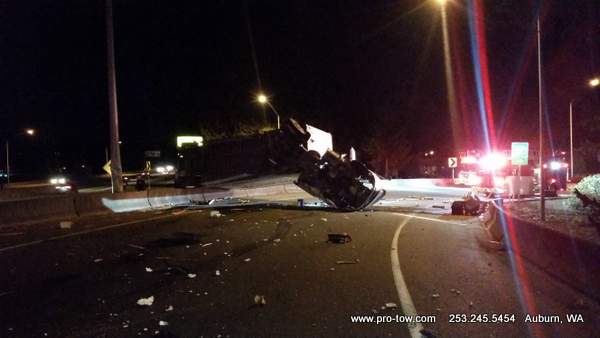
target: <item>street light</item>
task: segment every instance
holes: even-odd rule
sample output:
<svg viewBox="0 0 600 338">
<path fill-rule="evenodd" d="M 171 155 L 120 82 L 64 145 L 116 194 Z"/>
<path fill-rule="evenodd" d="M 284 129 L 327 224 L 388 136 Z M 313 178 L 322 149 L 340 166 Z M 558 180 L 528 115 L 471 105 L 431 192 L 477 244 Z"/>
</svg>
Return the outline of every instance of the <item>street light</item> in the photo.
<svg viewBox="0 0 600 338">
<path fill-rule="evenodd" d="M 444 6 L 447 2 L 447 0 L 436 0 L 436 1 L 439 5 Z"/>
<path fill-rule="evenodd" d="M 570 141 L 570 174 L 572 178 L 574 176 L 574 172 L 573 139 L 573 106 L 576 100 L 572 99 L 569 103 L 569 119 Z M 590 79 L 588 82 L 589 86 L 593 88 L 599 86 L 600 84 L 600 78 L 596 77 L 597 78 Z"/>
<path fill-rule="evenodd" d="M 9 142 L 8 137 L 5 142 L 6 163 L 6 178 L 7 182 L 5 183 L 9 184 L 10 182 L 10 159 Z M 24 129 L 24 133 L 30 136 L 34 136 L 36 132 L 36 130 L 31 128 Z"/>
<path fill-rule="evenodd" d="M 261 104 L 262 105 L 268 105 L 272 111 L 273 111 L 276 116 L 277 120 L 277 128 L 279 131 L 280 127 L 280 116 L 276 109 L 274 107 L 270 102 L 268 97 L 264 94 L 263 93 L 259 93 L 256 98 L 257 102 Z"/>
</svg>

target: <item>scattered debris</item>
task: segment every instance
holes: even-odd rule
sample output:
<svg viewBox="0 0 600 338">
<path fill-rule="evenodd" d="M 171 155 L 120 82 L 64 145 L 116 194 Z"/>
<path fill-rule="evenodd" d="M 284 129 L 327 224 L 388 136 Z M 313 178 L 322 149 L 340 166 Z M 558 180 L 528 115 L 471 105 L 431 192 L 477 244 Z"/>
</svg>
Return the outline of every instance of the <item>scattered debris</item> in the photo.
<svg viewBox="0 0 600 338">
<path fill-rule="evenodd" d="M 93 262 L 96 263 L 102 262 L 104 260 L 101 258 L 96 258 L 98 259 L 94 259 Z"/>
<path fill-rule="evenodd" d="M 213 243 L 211 242 L 209 243 L 203 244 L 202 247 L 207 247 L 213 245 Z"/>
<path fill-rule="evenodd" d="M 336 264 L 356 264 L 360 261 L 357 259 L 353 261 L 349 261 L 343 260 L 336 261 Z"/>
<path fill-rule="evenodd" d="M 145 271 L 148 272 L 153 272 L 153 269 L 149 267 L 145 267 Z"/>
<path fill-rule="evenodd" d="M 213 210 L 210 212 L 210 216 L 213 217 L 220 217 L 225 216 L 219 212 L 221 211 L 216 210 Z"/>
<path fill-rule="evenodd" d="M 159 326 L 168 326 L 168 322 L 160 320 L 159 322 Z"/>
<path fill-rule="evenodd" d="M 396 308 L 397 308 L 397 304 L 392 302 L 388 302 L 390 303 L 386 303 L 385 306 L 387 309 Z"/>
<path fill-rule="evenodd" d="M 154 300 L 154 296 L 151 296 L 147 298 L 142 298 L 138 299 L 137 304 L 137 305 L 144 306 L 150 306 L 153 304 Z"/>
<path fill-rule="evenodd" d="M 169 305 L 165 310 L 165 312 L 170 312 L 174 310 L 172 309 L 174 309 L 172 305 Z"/>
<path fill-rule="evenodd" d="M 192 279 L 196 277 L 197 275 L 192 273 L 188 273 L 187 276 L 188 278 Z"/>
<path fill-rule="evenodd" d="M 275 238 L 273 241 L 273 242 L 278 243 L 282 240 L 279 238 Z"/>
<path fill-rule="evenodd" d="M 244 262 L 250 262 L 251 260 L 251 258 L 246 258 L 245 257 Z"/>
<path fill-rule="evenodd" d="M 338 234 L 336 233 L 331 233 L 329 234 L 328 235 L 328 242 L 340 244 L 343 244 L 351 242 L 352 240 L 351 236 L 347 233 Z"/>
<path fill-rule="evenodd" d="M 335 271 L 335 268 L 333 267 L 329 269 L 331 270 L 329 271 Z"/>
<path fill-rule="evenodd" d="M 220 270 L 216 270 L 215 272 L 215 276 L 220 276 L 221 274 Z"/>
<path fill-rule="evenodd" d="M 475 304 L 471 301 L 469 304 L 469 307 L 473 307 L 474 305 Z"/>
<path fill-rule="evenodd" d="M 254 303 L 257 305 L 262 306 L 266 305 L 266 300 L 264 295 L 255 295 L 254 298 Z"/>
<path fill-rule="evenodd" d="M 60 229 L 71 229 L 73 222 L 71 221 L 61 221 L 59 224 Z"/>
<path fill-rule="evenodd" d="M 433 298 L 438 298 L 441 296 L 437 293 L 435 293 L 430 296 Z"/>
<path fill-rule="evenodd" d="M 321 218 L 322 221 L 327 222 L 328 221 L 327 218 Z"/>
<path fill-rule="evenodd" d="M 146 248 L 143 246 L 132 244 L 128 244 L 129 247 L 136 248 L 141 250 L 145 250 Z"/>
</svg>

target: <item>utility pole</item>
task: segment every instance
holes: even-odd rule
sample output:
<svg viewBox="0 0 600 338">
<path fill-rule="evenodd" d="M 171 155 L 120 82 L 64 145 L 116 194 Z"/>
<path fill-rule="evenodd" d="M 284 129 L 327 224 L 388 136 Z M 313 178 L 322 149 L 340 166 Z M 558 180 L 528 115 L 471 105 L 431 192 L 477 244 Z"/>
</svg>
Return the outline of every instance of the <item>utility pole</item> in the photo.
<svg viewBox="0 0 600 338">
<path fill-rule="evenodd" d="M 115 67 L 114 42 L 112 0 L 106 0 L 106 8 L 105 12 L 106 26 L 107 50 L 107 71 L 108 87 L 110 124 L 110 144 L 111 166 L 112 188 L 112 193 L 123 192 L 122 169 L 119 142 L 119 128 L 117 104 L 116 83 Z"/>
<path fill-rule="evenodd" d="M 544 193 L 545 187 L 545 181 L 543 163 L 543 110 L 542 75 L 541 52 L 541 42 L 540 19 L 538 13 L 537 22 L 537 32 L 538 66 L 538 88 L 539 110 L 539 154 L 540 186 L 540 204 L 541 220 L 545 222 L 545 197 Z"/>
<path fill-rule="evenodd" d="M 6 173 L 7 185 L 10 184 L 10 165 L 9 146 L 9 142 L 7 138 L 5 145 L 6 151 Z"/>
</svg>

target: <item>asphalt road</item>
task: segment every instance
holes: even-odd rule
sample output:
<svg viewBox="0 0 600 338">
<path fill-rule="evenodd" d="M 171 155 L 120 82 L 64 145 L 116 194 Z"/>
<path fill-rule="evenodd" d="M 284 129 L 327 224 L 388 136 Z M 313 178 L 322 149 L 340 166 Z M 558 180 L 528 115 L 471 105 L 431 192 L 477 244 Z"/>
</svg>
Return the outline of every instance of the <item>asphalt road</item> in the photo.
<svg viewBox="0 0 600 338">
<path fill-rule="evenodd" d="M 37 227 L 17 236 L 12 228 L 13 235 L 1 236 L 0 263 L 4 272 L 0 278 L 0 337 L 113 337 L 158 336 L 166 337 L 231 336 L 420 336 L 419 331 L 439 337 L 520 337 L 529 336 L 592 337 L 600 331 L 599 309 L 597 300 L 551 277 L 538 267 L 521 260 L 515 261 L 508 253 L 483 249 L 474 238 L 480 228 L 476 218 L 443 215 L 411 214 L 387 211 L 345 213 L 315 209 L 239 207 L 218 210 L 222 216 L 215 216 L 213 210 L 164 210 L 100 219 L 81 219 L 70 229 L 58 229 L 50 224 L 38 228 L 46 231 L 36 235 Z M 352 316 L 373 316 L 382 320 L 405 314 L 434 316 L 435 321 L 416 325 L 401 323 L 352 323 Z M 561 316 L 562 323 L 527 325 L 524 320 L 525 313 Z M 329 233 L 348 233 L 353 240 L 345 245 L 327 242 Z M 507 314 L 509 323 L 460 323 L 464 320 L 491 321 L 493 314 Z M 582 314 L 583 323 L 565 323 L 568 314 Z M 152 305 L 137 305 L 139 299 L 153 297 Z"/>
</svg>

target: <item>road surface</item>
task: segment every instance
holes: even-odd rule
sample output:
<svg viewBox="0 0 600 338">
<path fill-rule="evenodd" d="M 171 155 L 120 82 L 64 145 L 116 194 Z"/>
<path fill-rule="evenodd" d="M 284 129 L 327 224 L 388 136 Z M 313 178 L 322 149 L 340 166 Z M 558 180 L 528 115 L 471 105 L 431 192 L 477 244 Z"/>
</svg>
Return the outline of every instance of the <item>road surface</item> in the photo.
<svg viewBox="0 0 600 338">
<path fill-rule="evenodd" d="M 5 272 L 0 278 L 0 336 L 97 337 L 159 336 L 164 337 L 216 336 L 376 336 L 417 337 L 423 334 L 439 337 L 499 337 L 536 335 L 540 336 L 589 337 L 600 331 L 597 296 L 578 291 L 548 275 L 539 267 L 500 251 L 487 251 L 474 238 L 480 230 L 477 218 L 384 210 L 347 213 L 315 208 L 245 206 L 216 209 L 165 210 L 80 220 L 69 229 L 60 229 L 54 224 L 43 224 L 19 234 L 20 228 L 4 229 L 0 241 L 0 263 Z M 563 323 L 529 324 L 524 322 L 526 315 L 556 315 Z M 359 323 L 355 321 L 382 320 L 406 321 L 404 315 L 420 315 L 423 323 Z M 327 242 L 330 233 L 348 233 L 353 240 L 345 245 Z M 567 323 L 566 314 L 582 315 L 583 323 Z M 489 323 L 499 318 L 509 323 Z"/>
</svg>

